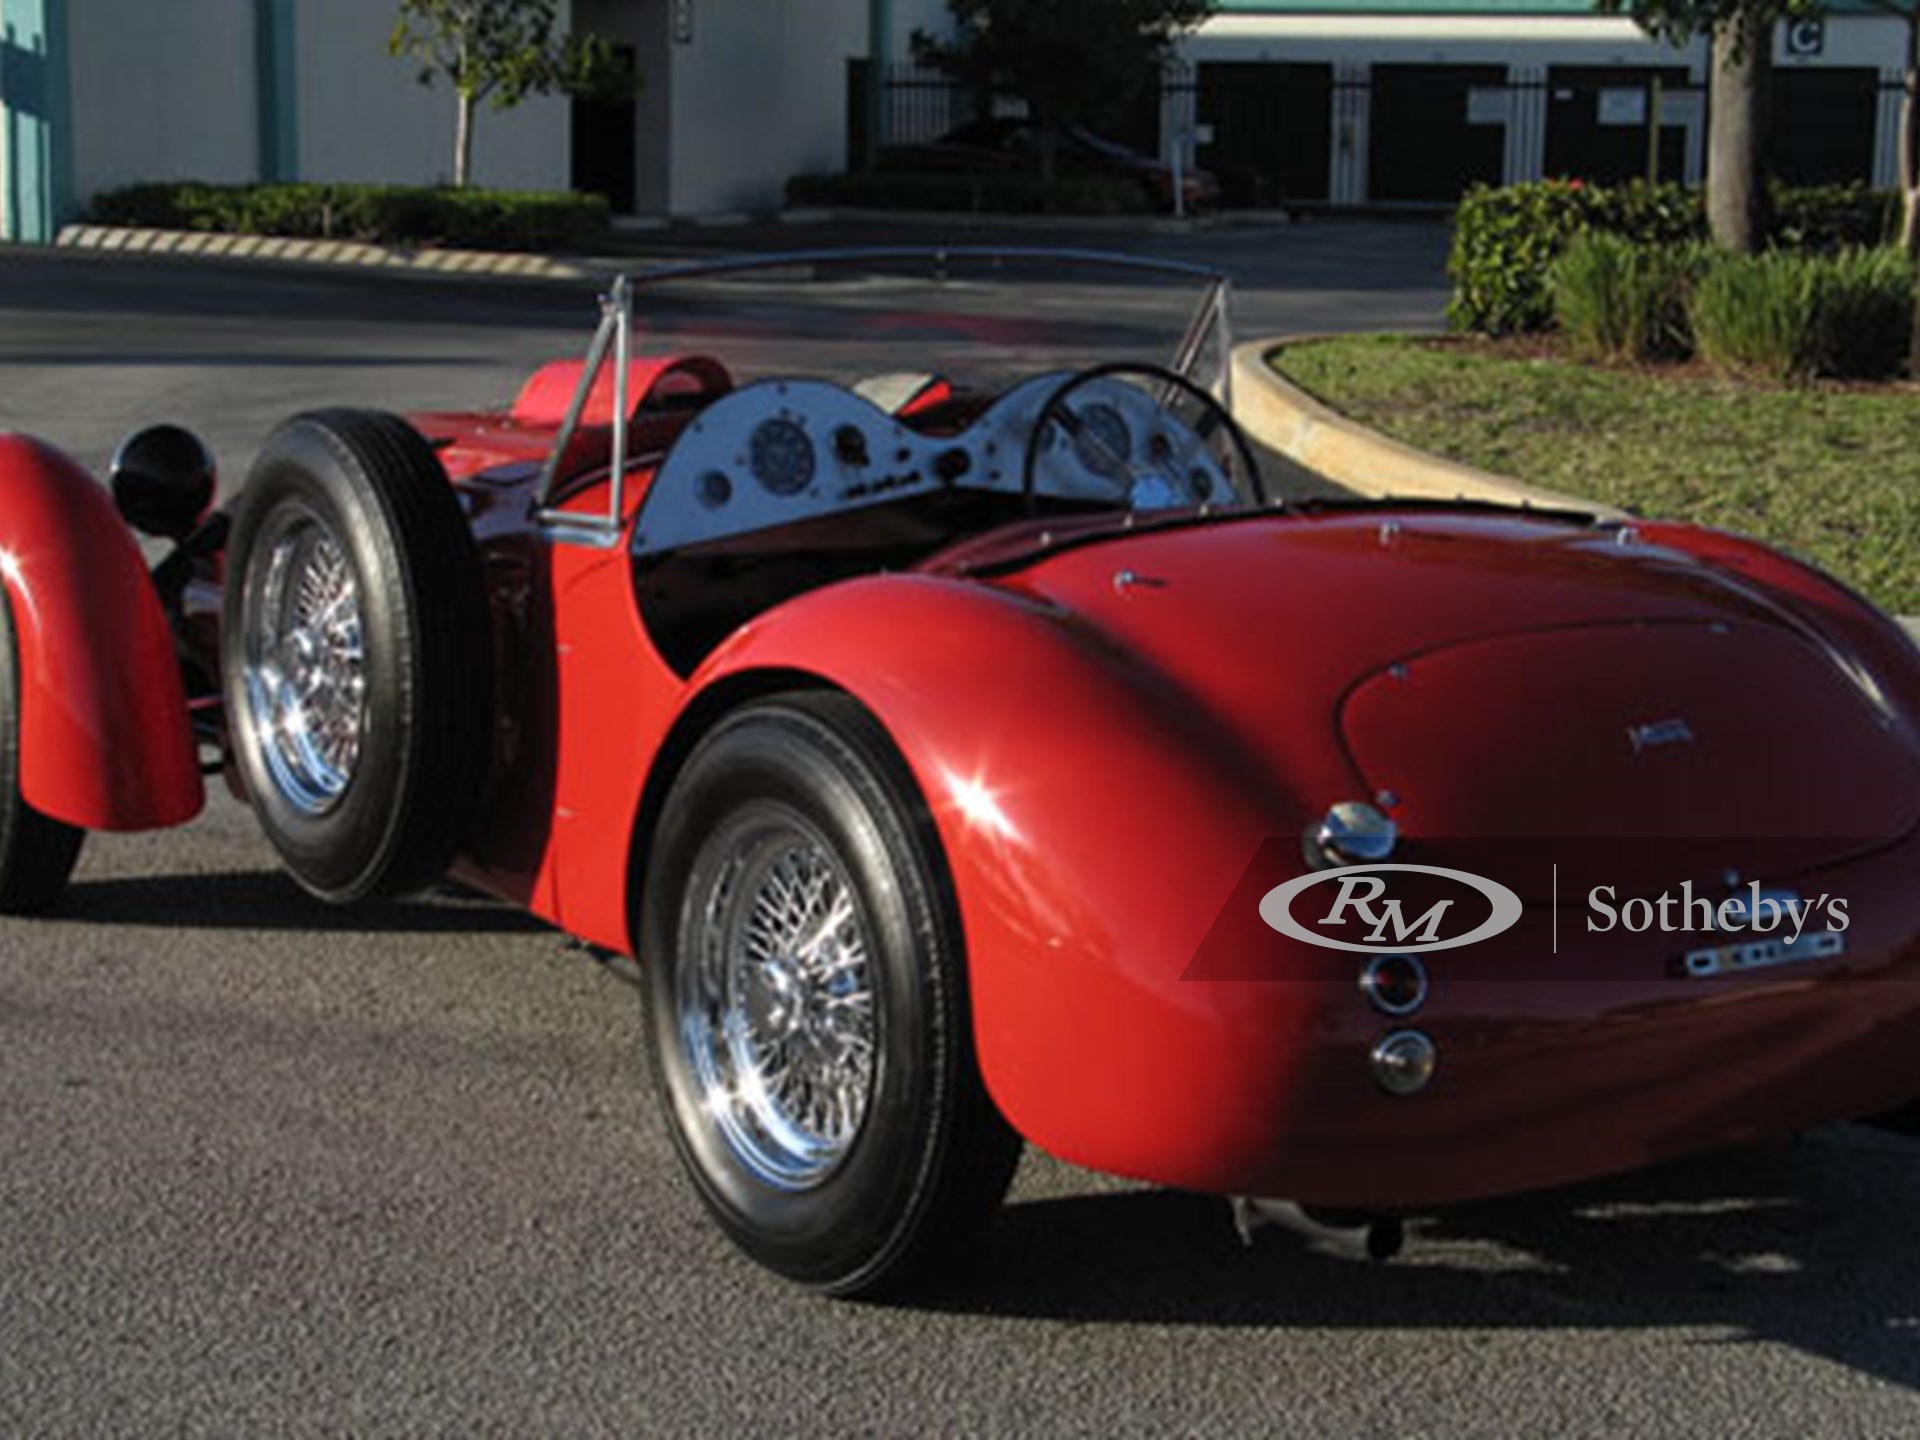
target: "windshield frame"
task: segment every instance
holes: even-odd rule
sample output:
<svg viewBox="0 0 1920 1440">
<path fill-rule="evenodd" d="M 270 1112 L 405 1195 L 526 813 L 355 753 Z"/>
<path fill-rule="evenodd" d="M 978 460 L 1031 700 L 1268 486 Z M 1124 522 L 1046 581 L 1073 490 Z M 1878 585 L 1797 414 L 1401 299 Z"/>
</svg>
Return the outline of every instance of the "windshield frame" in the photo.
<svg viewBox="0 0 1920 1440">
<path fill-rule="evenodd" d="M 929 263 L 932 284 L 946 283 L 952 265 L 1032 263 L 1177 278 L 1201 284 L 1203 290 L 1168 368 L 1189 380 L 1210 346 L 1217 347 L 1222 362 L 1217 383 L 1206 388 L 1232 413 L 1231 279 L 1225 271 L 1196 263 L 1098 250 L 1034 246 L 931 245 L 927 246 L 880 246 L 769 252 L 674 264 L 638 274 L 618 274 L 600 301 L 600 319 L 587 350 L 580 379 L 544 466 L 532 517 L 558 539 L 609 549 L 620 543 L 624 529 L 626 480 L 632 419 L 629 374 L 633 343 L 635 291 L 682 281 L 712 279 L 804 266 L 828 268 L 903 262 Z M 558 509 L 562 462 L 580 425 L 597 379 L 610 358 L 614 364 L 614 397 L 607 504 L 604 510 Z"/>
</svg>

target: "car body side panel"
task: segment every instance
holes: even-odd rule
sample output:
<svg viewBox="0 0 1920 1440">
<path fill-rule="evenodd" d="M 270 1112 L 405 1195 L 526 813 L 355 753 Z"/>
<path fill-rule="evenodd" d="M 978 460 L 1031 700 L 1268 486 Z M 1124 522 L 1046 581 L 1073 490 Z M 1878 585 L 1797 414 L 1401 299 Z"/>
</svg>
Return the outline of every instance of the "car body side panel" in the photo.
<svg viewBox="0 0 1920 1440">
<path fill-rule="evenodd" d="M 585 940 L 625 953 L 632 951 L 629 917 L 631 847 L 642 794 L 653 757 L 670 725 L 686 685 L 662 661 L 643 630 L 632 592 L 632 562 L 624 549 L 605 551 L 561 543 L 553 548 L 551 564 L 555 622 L 557 713 L 553 838 L 539 892 L 554 907 L 549 916 Z"/>
<path fill-rule="evenodd" d="M 51 818 L 93 830 L 141 830 L 184 823 L 200 811 L 204 797 L 174 641 L 139 550 L 102 488 L 75 464 L 39 440 L 0 434 L 0 566 L 14 611 L 21 665 L 20 784 L 26 801 Z"/>
</svg>

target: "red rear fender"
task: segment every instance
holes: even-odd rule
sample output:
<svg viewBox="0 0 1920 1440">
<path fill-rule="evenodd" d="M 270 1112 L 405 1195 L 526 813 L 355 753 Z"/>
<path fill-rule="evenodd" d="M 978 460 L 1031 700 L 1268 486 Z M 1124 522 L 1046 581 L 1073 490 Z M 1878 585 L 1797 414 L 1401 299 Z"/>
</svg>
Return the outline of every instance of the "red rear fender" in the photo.
<svg viewBox="0 0 1920 1440">
<path fill-rule="evenodd" d="M 1830 640 L 1852 652 L 1891 701 L 1904 710 L 1913 734 L 1920 738 L 1920 655 L 1898 625 L 1859 595 L 1821 571 L 1745 537 L 1706 528 L 1675 524 L 1649 523 L 1637 527 L 1648 542 L 1679 549 L 1766 587 L 1775 599 L 1789 606 Z"/>
<path fill-rule="evenodd" d="M 1243 1142 L 1236 1129 L 1248 1096 L 1273 1094 L 1298 1053 L 1293 1033 L 1308 1017 L 1303 987 L 1281 987 L 1262 1005 L 1249 1004 L 1248 987 L 1182 978 L 1262 840 L 1300 830 L 1306 816 L 1284 782 L 1193 699 L 1049 608 L 972 583 L 898 575 L 834 586 L 768 613 L 716 653 L 695 679 L 694 692 L 749 671 L 785 671 L 819 676 L 854 695 L 882 721 L 915 776 L 943 846 L 965 927 L 978 1054 L 990 1092 L 1017 1129 L 1057 1155 L 1106 1170 L 1180 1182 L 1216 1179 Z M 1323 776 L 1330 794 L 1352 790 L 1351 777 Z M 1252 1027 L 1259 1043 L 1235 1044 Z"/>
<path fill-rule="evenodd" d="M 139 550 L 102 488 L 75 464 L 44 443 L 20 435 L 0 434 L 0 565 L 15 620 L 20 666 L 20 786 L 26 801 L 51 818 L 93 830 L 139 830 L 182 823 L 198 813 L 204 797 L 174 643 Z"/>
</svg>

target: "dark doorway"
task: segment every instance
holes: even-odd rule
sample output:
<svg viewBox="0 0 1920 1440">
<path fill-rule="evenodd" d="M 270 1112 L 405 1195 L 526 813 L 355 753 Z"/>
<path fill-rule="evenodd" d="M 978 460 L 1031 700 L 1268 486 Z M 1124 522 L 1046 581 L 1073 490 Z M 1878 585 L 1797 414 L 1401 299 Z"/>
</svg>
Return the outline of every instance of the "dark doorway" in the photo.
<svg viewBox="0 0 1920 1440">
<path fill-rule="evenodd" d="M 571 104 L 571 188 L 604 196 L 614 214 L 632 214 L 637 206 L 637 103 L 635 96 L 636 51 L 631 45 L 615 46 L 614 57 L 619 81 L 610 91 L 623 99 L 576 98 Z"/>
<path fill-rule="evenodd" d="M 1880 79 L 1872 68 L 1778 68 L 1775 72 L 1770 144 L 1773 173 L 1783 182 L 1797 186 L 1871 181 Z"/>
<path fill-rule="evenodd" d="M 1698 103 L 1699 90 L 1690 86 L 1685 68 L 1552 67 L 1548 79 L 1545 173 L 1549 176 L 1609 184 L 1648 178 L 1650 126 L 1653 122 L 1656 79 L 1660 88 L 1659 105 L 1663 118 L 1659 140 L 1658 178 L 1673 182 L 1685 178 L 1686 130 L 1670 121 L 1679 102 Z"/>
<path fill-rule="evenodd" d="M 865 170 L 871 162 L 870 107 L 871 61 L 866 57 L 850 57 L 845 64 L 846 102 L 845 125 L 847 141 L 846 166 L 849 171 Z"/>
<path fill-rule="evenodd" d="M 1224 204 L 1238 208 L 1275 206 L 1293 200 L 1326 200 L 1330 193 L 1330 159 L 1333 70 L 1330 64 L 1263 62 L 1202 63 L 1198 73 L 1198 120 L 1212 129 L 1212 142 L 1199 150 L 1198 161 L 1221 181 Z"/>
<path fill-rule="evenodd" d="M 1505 89 L 1508 75 L 1504 66 L 1422 65 L 1373 65 L 1371 70 L 1369 132 L 1369 199 L 1384 201 L 1454 202 L 1475 183 L 1499 184 L 1504 174 L 1506 126 L 1495 123 L 1474 123 L 1470 112 L 1473 90 Z"/>
</svg>

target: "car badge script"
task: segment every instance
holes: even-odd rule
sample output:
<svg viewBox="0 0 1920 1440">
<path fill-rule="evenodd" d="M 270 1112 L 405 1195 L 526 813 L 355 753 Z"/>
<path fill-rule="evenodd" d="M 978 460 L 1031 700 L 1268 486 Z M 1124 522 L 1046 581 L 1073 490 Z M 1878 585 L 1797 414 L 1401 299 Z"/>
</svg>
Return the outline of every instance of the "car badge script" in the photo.
<svg viewBox="0 0 1920 1440">
<path fill-rule="evenodd" d="M 1293 939 L 1330 949 L 1371 953 L 1409 954 L 1457 948 L 1487 940 L 1510 929 L 1522 918 L 1521 897 L 1500 883 L 1466 871 L 1413 864 L 1372 864 L 1314 871 L 1272 888 L 1261 899 L 1258 912 L 1266 925 Z M 1471 929 L 1456 934 L 1464 912 L 1477 914 L 1482 908 L 1491 911 Z"/>
</svg>

